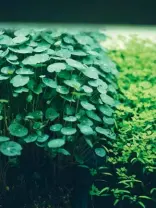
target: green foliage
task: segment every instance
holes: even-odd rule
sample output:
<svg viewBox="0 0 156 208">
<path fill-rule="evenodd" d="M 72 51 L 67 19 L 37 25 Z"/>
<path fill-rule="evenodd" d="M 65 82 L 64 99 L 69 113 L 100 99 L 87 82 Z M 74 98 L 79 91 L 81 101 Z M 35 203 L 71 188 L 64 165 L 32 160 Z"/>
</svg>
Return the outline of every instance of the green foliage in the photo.
<svg viewBox="0 0 156 208">
<path fill-rule="evenodd" d="M 125 207 L 155 207 L 156 199 L 155 191 L 156 184 L 155 180 L 156 170 L 156 144 L 155 140 L 156 136 L 155 126 L 156 114 L 156 75 L 155 71 L 156 65 L 155 57 L 156 51 L 156 45 L 152 42 L 148 40 L 141 40 L 136 37 L 132 37 L 131 40 L 126 43 L 124 49 L 110 51 L 110 57 L 116 62 L 120 72 L 118 80 L 119 92 L 116 97 L 120 101 L 115 114 L 115 120 L 117 137 L 111 148 L 109 149 L 108 166 L 109 177 L 102 169 L 98 171 L 105 177 L 106 183 L 105 181 L 104 189 L 100 190 L 97 187 L 93 186 L 91 192 L 92 195 L 103 196 L 111 196 L 114 201 L 114 206 Z M 97 127 L 99 132 L 105 135 L 105 129 Z M 104 122 L 111 124 L 112 120 L 104 119 Z M 105 110 L 102 106 L 101 111 L 105 114 Z M 108 110 L 106 115 L 109 117 Z M 124 41 L 123 36 L 121 41 Z"/>
<path fill-rule="evenodd" d="M 51 154 L 55 156 L 58 153 L 65 155 L 75 154 L 75 152 L 81 152 L 81 147 L 87 143 L 90 148 L 94 148 L 96 154 L 100 157 L 104 157 L 106 153 L 103 146 L 108 143 L 100 138 L 102 133 L 108 140 L 115 139 L 112 116 L 116 103 L 113 98 L 116 87 L 115 83 L 117 71 L 116 66 L 107 55 L 103 48 L 99 45 L 98 41 L 106 36 L 99 33 L 83 32 L 60 30 L 55 31 L 43 30 L 22 29 L 17 31 L 7 30 L 2 31 L 0 35 L 0 131 L 0 152 L 5 155 L 10 156 L 16 156 L 20 155 L 23 148 L 30 143 L 33 143 L 40 147 L 44 148 Z"/>
</svg>

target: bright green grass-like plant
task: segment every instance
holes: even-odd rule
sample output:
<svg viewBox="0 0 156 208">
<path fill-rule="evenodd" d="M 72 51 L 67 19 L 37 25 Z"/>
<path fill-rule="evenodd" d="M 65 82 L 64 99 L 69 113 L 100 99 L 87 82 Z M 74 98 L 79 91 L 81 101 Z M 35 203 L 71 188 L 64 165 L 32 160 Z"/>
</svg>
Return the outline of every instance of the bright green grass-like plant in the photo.
<svg viewBox="0 0 156 208">
<path fill-rule="evenodd" d="M 109 177 L 107 177 L 104 189 L 98 190 L 94 185 L 92 188 L 91 194 L 101 196 L 111 196 L 114 201 L 114 205 L 121 207 L 151 207 L 155 208 L 156 196 L 156 184 L 155 180 L 156 174 L 156 132 L 155 128 L 156 112 L 156 44 L 148 40 L 142 40 L 134 36 L 126 43 L 124 49 L 113 50 L 110 52 L 110 56 L 118 65 L 120 73 L 118 80 L 119 92 L 117 96 L 121 104 L 117 108 L 115 116 L 116 120 L 116 125 L 117 139 L 113 146 L 109 151 L 108 166 Z M 105 174 L 106 170 L 100 173 Z M 121 37 L 123 42 L 125 37 Z"/>
<path fill-rule="evenodd" d="M 20 155 L 23 148 L 26 144 L 33 143 L 40 147 L 45 148 L 53 157 L 59 153 L 65 155 L 74 155 L 75 158 L 79 158 L 79 148 L 82 152 L 85 144 L 99 156 L 103 158 L 106 154 L 103 144 L 105 141 L 114 140 L 116 136 L 113 130 L 114 119 L 112 117 L 116 103 L 113 97 L 116 92 L 116 85 L 115 77 L 117 73 L 116 66 L 107 55 L 105 50 L 101 48 L 98 41 L 105 37 L 104 34 L 91 32 L 81 32 L 65 30 L 44 30 L 38 29 L 34 30 L 30 29 L 22 29 L 18 30 L 6 30 L 0 31 L 0 153 L 10 157 Z"/>
</svg>

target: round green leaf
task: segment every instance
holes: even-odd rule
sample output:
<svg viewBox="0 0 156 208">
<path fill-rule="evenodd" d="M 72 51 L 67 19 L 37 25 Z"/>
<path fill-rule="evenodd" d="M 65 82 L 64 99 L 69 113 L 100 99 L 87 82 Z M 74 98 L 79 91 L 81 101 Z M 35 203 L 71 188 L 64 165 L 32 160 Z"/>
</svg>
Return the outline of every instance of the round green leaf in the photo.
<svg viewBox="0 0 156 208">
<path fill-rule="evenodd" d="M 90 80 L 89 79 L 88 84 L 93 87 L 98 87 L 99 85 L 99 84 L 98 80 Z"/>
<path fill-rule="evenodd" d="M 62 147 L 65 143 L 65 140 L 63 139 L 52 139 L 54 140 L 50 140 L 48 143 L 48 147 L 51 148 L 58 148 Z"/>
<path fill-rule="evenodd" d="M 1 35 L 0 38 L 0 45 L 7 45 L 8 46 L 12 44 L 12 38 L 6 35 Z"/>
<path fill-rule="evenodd" d="M 104 157 L 106 154 L 106 152 L 104 148 L 96 148 L 95 151 L 96 155 L 98 155 L 100 157 Z"/>
<path fill-rule="evenodd" d="M 71 103 L 71 102 L 75 102 L 75 100 L 72 95 L 60 95 L 63 99 Z"/>
<path fill-rule="evenodd" d="M 45 78 L 42 78 L 43 83 L 47 86 L 51 88 L 56 88 L 57 86 L 57 85 L 56 81 L 53 80 L 49 78 L 43 77 Z"/>
<path fill-rule="evenodd" d="M 49 139 L 49 135 L 45 134 L 42 135 L 37 137 L 37 142 L 41 143 L 45 142 Z"/>
<path fill-rule="evenodd" d="M 101 134 L 102 134 L 111 139 L 115 139 L 116 137 L 115 133 L 114 133 L 109 129 L 105 129 L 101 127 L 96 127 L 96 131 Z"/>
<path fill-rule="evenodd" d="M 61 94 L 68 94 L 69 93 L 69 89 L 67 87 L 63 86 L 57 86 L 56 91 Z"/>
<path fill-rule="evenodd" d="M 19 61 L 16 60 L 14 61 L 7 59 L 8 62 L 13 65 L 19 65 Z"/>
<path fill-rule="evenodd" d="M 56 132 L 61 130 L 62 126 L 62 124 L 55 124 L 51 126 L 50 125 L 50 130 Z"/>
<path fill-rule="evenodd" d="M 65 121 L 72 122 L 74 122 L 78 119 L 74 116 L 67 116 L 63 118 Z"/>
<path fill-rule="evenodd" d="M 65 36 L 63 39 L 65 43 L 73 45 L 75 44 L 75 42 L 73 38 L 69 36 Z"/>
<path fill-rule="evenodd" d="M 31 134 L 33 135 L 29 135 L 23 139 L 26 143 L 36 142 L 35 141 L 37 140 L 38 136 L 37 134 Z"/>
<path fill-rule="evenodd" d="M 26 65 L 34 65 L 42 63 L 44 63 L 49 60 L 49 55 L 47 54 L 36 54 L 33 56 L 29 56 L 22 61 L 23 64 Z"/>
<path fill-rule="evenodd" d="M 81 56 L 83 57 L 87 55 L 86 53 L 80 50 L 74 50 L 74 52 L 73 50 L 71 54 L 74 56 L 82 57 Z"/>
<path fill-rule="evenodd" d="M 92 93 L 93 91 L 94 90 L 90 87 L 86 85 L 85 85 L 81 87 L 83 88 L 82 89 L 87 93 Z"/>
<path fill-rule="evenodd" d="M 103 117 L 104 124 L 105 123 L 109 125 L 113 125 L 114 123 L 114 119 L 112 118 L 107 117 Z"/>
<path fill-rule="evenodd" d="M 21 46 L 17 48 L 9 47 L 9 50 L 13 52 L 21 54 L 26 54 L 34 52 L 33 51 L 32 47 L 26 46 Z"/>
<path fill-rule="evenodd" d="M 17 70 L 16 69 L 16 74 L 21 75 L 30 75 L 34 74 L 34 71 L 33 70 L 29 68 L 24 67 L 22 68 L 21 68 Z"/>
<path fill-rule="evenodd" d="M 13 123 L 8 127 L 10 128 L 8 128 L 11 135 L 14 136 L 19 137 L 23 137 L 27 135 L 28 133 L 28 129 L 22 125 L 18 123 Z"/>
<path fill-rule="evenodd" d="M 16 61 L 18 58 L 18 56 L 14 54 L 9 53 L 8 57 L 7 55 L 7 60 L 14 61 Z"/>
<path fill-rule="evenodd" d="M 112 116 L 112 114 L 114 111 L 112 108 L 107 105 L 101 105 L 100 104 L 99 109 L 104 115 L 111 117 L 109 116 Z"/>
<path fill-rule="evenodd" d="M 65 127 L 61 129 L 62 134 L 67 135 L 67 136 L 72 135 L 76 133 L 76 128 L 69 127 Z"/>
<path fill-rule="evenodd" d="M 29 77 L 27 76 L 18 75 L 14 76 L 11 80 L 10 83 L 12 83 L 14 87 L 20 87 L 26 85 L 29 81 Z"/>
<path fill-rule="evenodd" d="M 30 34 L 31 30 L 28 28 L 21 28 L 23 29 L 16 30 L 14 33 L 15 36 L 28 36 Z"/>
<path fill-rule="evenodd" d="M 87 68 L 80 62 L 73 59 L 67 59 L 66 62 L 68 65 L 79 70 L 83 70 Z"/>
<path fill-rule="evenodd" d="M 82 101 L 80 102 L 83 108 L 89 111 L 90 110 L 96 110 L 95 106 L 92 104 L 91 104 L 87 101 Z"/>
<path fill-rule="evenodd" d="M 87 135 L 93 135 L 94 133 L 93 129 L 88 125 L 86 125 L 78 124 L 78 126 L 82 134 Z"/>
<path fill-rule="evenodd" d="M 11 44 L 16 45 L 22 44 L 29 40 L 29 38 L 22 35 L 18 36 L 12 39 L 12 41 L 13 43 Z"/>
<path fill-rule="evenodd" d="M 8 137 L 4 136 L 0 136 L 0 142 L 2 142 L 9 141 L 11 139 Z"/>
<path fill-rule="evenodd" d="M 39 53 L 43 52 L 49 49 L 50 47 L 50 45 L 49 44 L 45 42 L 42 42 L 39 44 L 38 45 L 34 50 L 34 52 Z"/>
<path fill-rule="evenodd" d="M 98 78 L 98 73 L 97 69 L 93 67 L 88 67 L 90 68 L 85 69 L 83 72 L 84 75 L 90 78 L 94 79 L 98 79 L 99 77 Z"/>
<path fill-rule="evenodd" d="M 82 35 L 79 34 L 75 35 L 75 38 L 79 44 L 84 45 L 92 45 L 94 42 L 92 38 L 86 35 Z"/>
<path fill-rule="evenodd" d="M 12 75 L 14 73 L 15 69 L 15 68 L 11 66 L 8 66 L 1 68 L 1 72 L 4 74 L 8 75 Z"/>
<path fill-rule="evenodd" d="M 101 99 L 103 102 L 104 103 L 109 105 L 112 106 L 116 103 L 115 102 L 113 98 L 106 94 L 100 94 Z"/>
<path fill-rule="evenodd" d="M 55 55 L 66 59 L 66 58 L 70 58 L 71 56 L 71 52 L 67 49 L 62 49 L 60 50 L 55 52 Z"/>
<path fill-rule="evenodd" d="M 81 85 L 77 80 L 73 79 L 74 80 L 64 80 L 64 82 L 66 85 L 71 87 L 77 90 L 79 90 Z"/>
<path fill-rule="evenodd" d="M 102 120 L 94 111 L 88 111 L 87 109 L 86 113 L 88 117 L 99 122 L 103 121 Z"/>
<path fill-rule="evenodd" d="M 56 63 L 52 64 L 47 67 L 47 71 L 51 73 L 54 72 L 60 72 L 61 70 L 65 70 L 66 68 L 66 64 L 62 63 Z"/>
<path fill-rule="evenodd" d="M 9 76 L 0 75 L 0 82 L 1 80 L 5 80 L 9 79 Z"/>
<path fill-rule="evenodd" d="M 93 121 L 88 118 L 89 117 L 84 116 L 82 117 L 81 117 L 79 121 L 81 122 L 81 126 L 82 125 L 92 126 L 93 125 Z"/>
<path fill-rule="evenodd" d="M 21 155 L 21 151 L 22 149 L 21 145 L 16 142 L 12 141 L 7 141 L 5 142 L 0 145 L 0 149 L 1 153 L 7 156 L 16 156 Z"/>
</svg>

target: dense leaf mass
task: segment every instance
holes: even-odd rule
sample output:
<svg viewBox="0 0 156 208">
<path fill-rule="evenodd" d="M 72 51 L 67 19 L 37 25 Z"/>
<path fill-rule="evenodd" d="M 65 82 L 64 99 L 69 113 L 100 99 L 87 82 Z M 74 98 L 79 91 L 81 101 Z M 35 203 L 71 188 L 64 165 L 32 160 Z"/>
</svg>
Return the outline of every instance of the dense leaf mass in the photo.
<svg viewBox="0 0 156 208">
<path fill-rule="evenodd" d="M 33 143 L 48 150 L 50 154 L 59 153 L 69 155 L 79 146 L 81 142 L 86 144 L 86 140 L 90 148 L 98 148 L 95 152 L 99 157 L 106 156 L 102 145 L 104 141 L 100 141 L 102 132 L 107 138 L 108 141 L 115 137 L 113 131 L 113 127 L 112 114 L 116 104 L 113 97 L 115 93 L 112 89 L 116 89 L 116 77 L 117 71 L 116 66 L 107 55 L 105 49 L 100 46 L 99 40 L 105 39 L 105 35 L 101 33 L 75 31 L 34 29 L 23 29 L 15 31 L 5 30 L 0 33 L 0 119 L 1 131 L 0 152 L 6 155 L 11 156 L 20 155 L 22 149 L 18 149 L 20 144 L 23 148 L 24 143 Z M 103 118 L 103 114 L 110 116 Z M 17 141 L 13 144 L 11 141 Z M 97 131 L 98 128 L 103 130 Z M 65 149 L 59 149 L 60 147 Z"/>
<path fill-rule="evenodd" d="M 125 41 L 126 37 L 120 37 L 122 38 L 117 40 L 123 44 L 124 48 L 115 47 L 116 45 L 112 44 L 109 55 L 117 64 L 120 73 L 118 80 L 119 91 L 116 98 L 121 102 L 115 113 L 116 131 L 117 136 L 115 141 L 110 149 L 107 163 L 108 167 L 106 177 L 102 176 L 102 180 L 104 181 L 103 189 L 99 190 L 93 184 L 91 192 L 92 195 L 111 196 L 112 200 L 110 207 L 128 207 L 132 208 L 137 207 L 149 207 L 153 208 L 156 207 L 156 158 L 156 132 L 155 128 L 156 112 L 156 44 L 149 40 L 144 40 L 134 37 L 129 38 L 129 41 Z M 110 106 L 106 108 L 102 106 L 100 110 L 104 115 L 103 120 L 108 126 L 114 123 L 114 121 L 111 117 L 112 111 Z M 97 126 L 96 130 L 100 133 L 107 137 L 108 130 Z M 108 97 L 107 101 L 112 99 Z M 102 174 L 103 176 L 103 168 L 102 170 Z"/>
</svg>

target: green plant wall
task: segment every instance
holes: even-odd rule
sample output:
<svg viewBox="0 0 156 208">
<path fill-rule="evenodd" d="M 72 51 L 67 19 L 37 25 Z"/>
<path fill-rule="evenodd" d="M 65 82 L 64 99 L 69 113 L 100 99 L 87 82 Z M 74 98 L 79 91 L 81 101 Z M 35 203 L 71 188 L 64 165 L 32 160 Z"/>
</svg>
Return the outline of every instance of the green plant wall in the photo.
<svg viewBox="0 0 156 208">
<path fill-rule="evenodd" d="M 84 163 L 83 159 L 80 154 L 84 149 L 89 148 L 99 157 L 105 157 L 106 153 L 105 146 L 110 142 L 115 140 L 113 112 L 117 102 L 113 98 L 116 93 L 116 78 L 117 70 L 115 65 L 107 55 L 106 51 L 102 48 L 98 42 L 106 37 L 101 33 L 72 31 L 64 30 L 23 29 L 17 30 L 4 30 L 0 31 L 0 153 L 10 157 L 21 155 L 22 149 L 27 145 L 34 143 L 39 147 L 43 148 L 48 151 L 50 155 L 54 157 L 59 153 L 67 156 L 72 155 L 80 164 Z"/>
</svg>

